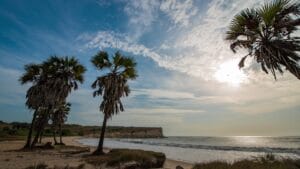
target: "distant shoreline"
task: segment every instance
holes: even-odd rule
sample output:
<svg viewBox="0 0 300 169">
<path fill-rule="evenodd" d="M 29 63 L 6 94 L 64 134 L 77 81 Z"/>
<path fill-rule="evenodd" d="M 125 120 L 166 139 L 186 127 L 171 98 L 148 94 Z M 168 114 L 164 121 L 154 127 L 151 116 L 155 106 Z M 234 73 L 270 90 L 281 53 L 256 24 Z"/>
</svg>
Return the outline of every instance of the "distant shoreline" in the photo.
<svg viewBox="0 0 300 169">
<path fill-rule="evenodd" d="M 108 126 L 106 129 L 105 137 L 110 138 L 164 138 L 163 131 L 162 127 L 136 127 L 116 126 Z M 102 127 L 98 126 L 85 126 L 77 124 L 64 124 L 62 128 L 63 136 L 76 136 L 99 137 L 100 132 Z M 3 138 L 1 140 L 5 137 L 9 138 L 10 137 L 14 137 L 16 138 L 20 136 L 26 136 L 30 127 L 30 123 L 22 122 L 15 122 L 7 123 L 0 120 L 0 134 Z M 53 130 L 51 125 L 46 125 L 44 132 L 44 136 L 49 136 L 49 137 L 53 135 Z"/>
</svg>

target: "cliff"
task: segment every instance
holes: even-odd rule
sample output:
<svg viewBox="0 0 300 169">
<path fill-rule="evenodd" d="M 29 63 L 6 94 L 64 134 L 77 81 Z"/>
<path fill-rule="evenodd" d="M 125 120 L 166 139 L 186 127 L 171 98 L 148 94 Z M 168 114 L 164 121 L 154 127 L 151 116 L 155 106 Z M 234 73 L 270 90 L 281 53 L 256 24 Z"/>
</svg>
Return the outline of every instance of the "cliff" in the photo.
<svg viewBox="0 0 300 169">
<path fill-rule="evenodd" d="M 164 137 L 163 135 L 163 131 L 161 127 L 126 127 L 112 126 L 108 126 L 106 130 L 105 137 L 110 138 L 160 138 Z M 84 131 L 83 135 L 91 137 L 99 137 L 100 133 L 101 127 L 93 127 L 92 130 L 85 130 L 85 133 Z"/>
<path fill-rule="evenodd" d="M 117 130 L 113 130 L 111 129 L 106 133 L 106 137 L 115 138 L 161 138 L 163 137 L 163 133 L 162 128 L 158 127 L 137 127 L 122 127 Z"/>
</svg>

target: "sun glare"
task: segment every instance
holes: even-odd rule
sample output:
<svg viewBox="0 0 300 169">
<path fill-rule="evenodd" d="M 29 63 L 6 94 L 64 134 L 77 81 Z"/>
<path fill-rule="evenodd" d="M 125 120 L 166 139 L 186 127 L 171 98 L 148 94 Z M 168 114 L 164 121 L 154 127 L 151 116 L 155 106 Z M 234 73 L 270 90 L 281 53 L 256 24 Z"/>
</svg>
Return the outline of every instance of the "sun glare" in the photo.
<svg viewBox="0 0 300 169">
<path fill-rule="evenodd" d="M 246 80 L 246 76 L 243 71 L 238 68 L 238 61 L 236 60 L 232 60 L 225 62 L 221 64 L 218 68 L 217 72 L 215 74 L 215 78 L 220 82 L 226 83 L 231 85 L 237 87 L 243 82 Z"/>
</svg>

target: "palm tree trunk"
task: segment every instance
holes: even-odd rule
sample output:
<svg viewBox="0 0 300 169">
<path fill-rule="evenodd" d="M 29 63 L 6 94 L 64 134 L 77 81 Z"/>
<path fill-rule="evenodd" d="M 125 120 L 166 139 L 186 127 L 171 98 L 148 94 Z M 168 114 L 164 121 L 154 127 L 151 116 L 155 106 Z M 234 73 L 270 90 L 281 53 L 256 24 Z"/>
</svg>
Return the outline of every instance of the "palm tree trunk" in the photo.
<svg viewBox="0 0 300 169">
<path fill-rule="evenodd" d="M 53 131 L 54 129 L 53 134 L 54 144 L 57 145 L 58 143 L 56 137 L 56 133 L 57 131 L 55 126 L 54 128 Z"/>
<path fill-rule="evenodd" d="M 39 130 L 41 130 L 40 128 L 37 132 L 31 145 L 31 149 L 32 147 L 36 147 L 35 146 L 38 141 L 39 136 L 40 136 L 41 131 Z"/>
<path fill-rule="evenodd" d="M 43 131 L 44 130 L 42 130 L 39 136 L 39 143 L 42 143 Z"/>
<path fill-rule="evenodd" d="M 106 127 L 107 120 L 107 116 L 106 114 L 104 115 L 103 124 L 101 130 L 101 132 L 98 146 L 94 153 L 92 154 L 96 155 L 100 155 L 104 154 L 103 150 L 103 146 L 104 138 Z"/>
<path fill-rule="evenodd" d="M 45 114 L 44 117 L 42 117 L 40 124 L 38 127 L 38 130 L 33 141 L 31 145 L 31 147 L 34 147 L 38 141 L 39 137 L 41 136 L 42 132 L 44 129 L 46 125 L 48 118 L 47 114 L 46 116 Z"/>
<path fill-rule="evenodd" d="M 23 148 L 26 149 L 30 149 L 31 147 L 32 134 L 34 125 L 36 118 L 37 114 L 37 110 L 36 109 L 33 115 L 32 121 L 30 126 L 29 133 L 28 134 L 26 143 Z"/>
<path fill-rule="evenodd" d="M 62 124 L 60 122 L 59 126 L 59 130 L 60 140 L 60 145 L 64 145 L 64 144 L 62 140 Z"/>
</svg>

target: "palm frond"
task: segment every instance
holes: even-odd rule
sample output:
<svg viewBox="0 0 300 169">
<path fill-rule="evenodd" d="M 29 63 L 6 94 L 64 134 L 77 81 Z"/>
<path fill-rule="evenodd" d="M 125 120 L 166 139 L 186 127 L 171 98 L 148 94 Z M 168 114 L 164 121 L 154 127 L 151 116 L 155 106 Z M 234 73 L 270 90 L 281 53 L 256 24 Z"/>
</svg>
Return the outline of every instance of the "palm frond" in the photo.
<svg viewBox="0 0 300 169">
<path fill-rule="evenodd" d="M 258 36 L 259 29 L 259 25 L 260 19 L 258 13 L 253 9 L 245 9 L 247 10 L 243 10 L 241 13 L 237 14 L 231 22 L 229 29 L 226 33 L 226 40 L 235 40 L 240 36 L 249 36 L 249 37 L 254 35 Z"/>
<path fill-rule="evenodd" d="M 38 81 L 38 80 L 42 73 L 42 70 L 41 65 L 37 64 L 27 64 L 26 66 L 25 64 L 24 70 L 25 68 L 25 73 L 20 77 L 19 82 L 20 80 L 21 84 L 24 84 L 30 82 Z"/>
<path fill-rule="evenodd" d="M 101 70 L 102 69 L 107 68 L 111 68 L 112 63 L 110 61 L 108 57 L 108 53 L 103 51 L 98 52 L 94 57 L 92 57 L 91 61 L 95 67 Z"/>
</svg>

